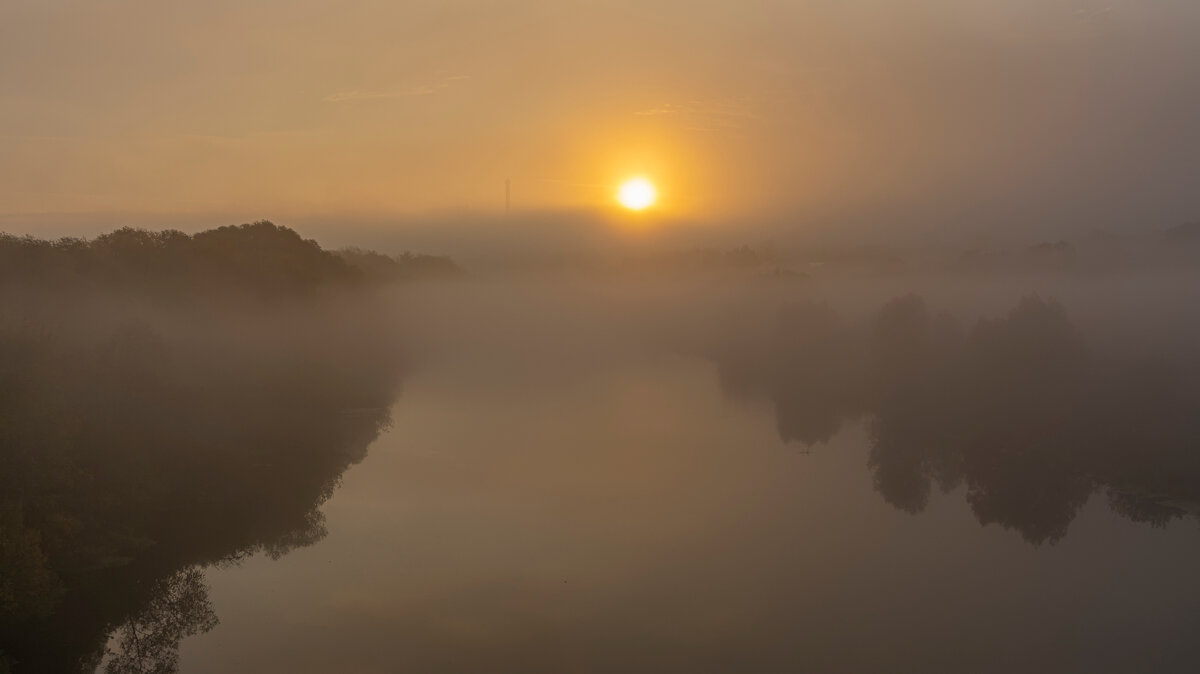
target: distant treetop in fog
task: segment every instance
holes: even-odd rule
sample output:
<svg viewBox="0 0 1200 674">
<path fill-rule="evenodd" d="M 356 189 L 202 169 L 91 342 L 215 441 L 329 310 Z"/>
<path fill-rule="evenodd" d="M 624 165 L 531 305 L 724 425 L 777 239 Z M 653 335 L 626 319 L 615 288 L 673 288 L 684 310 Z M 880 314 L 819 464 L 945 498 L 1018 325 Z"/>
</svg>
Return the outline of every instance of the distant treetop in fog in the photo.
<svg viewBox="0 0 1200 674">
<path fill-rule="evenodd" d="M 264 220 L 248 224 L 225 226 L 191 235 L 176 230 L 150 231 L 125 227 L 93 239 L 65 238 L 52 241 L 0 234 L 0 284 L 27 284 L 43 288 L 105 288 L 131 290 L 157 295 L 192 297 L 219 293 L 265 297 L 307 296 L 321 286 L 397 280 L 435 273 L 443 275 L 457 269 L 449 259 L 407 254 L 394 258 L 366 251 L 332 253 L 288 228 Z"/>
<path fill-rule="evenodd" d="M 460 275 L 462 271 L 449 257 L 418 254 L 407 252 L 394 256 L 354 247 L 340 249 L 336 254 L 344 261 L 360 272 L 367 280 L 385 282 L 426 278 L 446 278 Z"/>
</svg>

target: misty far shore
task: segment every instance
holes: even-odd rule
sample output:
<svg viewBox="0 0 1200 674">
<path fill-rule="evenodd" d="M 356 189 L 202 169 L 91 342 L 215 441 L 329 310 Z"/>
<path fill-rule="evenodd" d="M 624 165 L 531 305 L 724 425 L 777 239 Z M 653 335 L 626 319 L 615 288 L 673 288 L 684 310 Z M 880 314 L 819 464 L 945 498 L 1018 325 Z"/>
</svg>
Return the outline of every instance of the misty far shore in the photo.
<svg viewBox="0 0 1200 674">
<path fill-rule="evenodd" d="M 514 213 L 509 217 L 432 215 L 427 219 L 378 220 L 289 218 L 286 226 L 316 240 L 327 250 L 343 253 L 357 249 L 374 251 L 388 256 L 450 259 L 471 273 L 499 273 L 529 271 L 611 271 L 628 264 L 638 267 L 695 267 L 701 258 L 732 254 L 748 248 L 765 261 L 800 274 L 824 267 L 856 273 L 1023 273 L 1069 271 L 1073 273 L 1119 273 L 1193 269 L 1200 265 L 1200 220 L 1144 224 L 1120 230 L 1092 229 L 1062 230 L 1052 227 L 1003 227 L 1004 235 L 951 237 L 943 233 L 897 238 L 892 231 L 876 232 L 837 227 L 808 231 L 804 221 L 762 225 L 736 219 L 721 223 L 697 223 L 649 220 L 638 224 L 587 213 Z M 101 223 L 48 229 L 76 234 L 62 238 L 38 239 L 28 235 L 0 234 L 7 240 L 41 240 L 61 243 L 86 241 L 109 228 Z M 0 221 L 0 232 L 25 230 L 19 218 L 7 223 Z M 215 231 L 209 224 L 191 224 L 180 229 L 196 233 Z M 160 227 L 146 224 L 119 229 L 158 232 Z"/>
</svg>

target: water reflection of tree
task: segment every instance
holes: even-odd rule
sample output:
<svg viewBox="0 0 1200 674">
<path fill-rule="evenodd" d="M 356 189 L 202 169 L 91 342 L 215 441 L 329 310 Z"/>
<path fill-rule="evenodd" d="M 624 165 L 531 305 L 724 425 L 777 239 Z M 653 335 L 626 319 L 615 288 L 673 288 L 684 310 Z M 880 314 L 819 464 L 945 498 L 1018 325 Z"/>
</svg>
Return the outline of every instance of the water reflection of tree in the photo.
<svg viewBox="0 0 1200 674">
<path fill-rule="evenodd" d="M 1105 488 L 1112 511 L 1136 521 L 1159 525 L 1186 514 L 1183 505 L 1200 500 L 1200 421 L 1193 413 L 1198 401 L 1193 354 L 1174 354 L 1151 362 L 1134 353 L 1093 354 L 1058 303 L 1029 296 L 1003 318 L 980 321 L 966 331 L 950 316 L 933 314 L 921 298 L 909 295 L 886 304 L 866 325 L 844 325 L 825 305 L 807 305 L 788 311 L 788 318 L 765 340 L 732 343 L 717 356 L 722 383 L 732 396 L 767 394 L 774 402 L 781 438 L 810 444 L 827 442 L 846 417 L 865 416 L 871 436 L 869 463 L 877 490 L 891 505 L 913 514 L 925 509 L 934 485 L 946 492 L 963 484 L 967 501 L 979 521 L 1016 529 L 1031 543 L 1058 542 L 1079 510 L 1097 488 Z"/>
<path fill-rule="evenodd" d="M 140 612 L 129 617 L 114 634 L 115 648 L 109 652 L 104 667 L 106 674 L 168 674 L 178 670 L 178 648 L 183 638 L 210 630 L 218 624 L 218 619 L 209 601 L 202 571 L 194 567 L 158 581 L 152 591 L 150 601 Z"/>
<path fill-rule="evenodd" d="M 123 234 L 121 239 L 43 253 L 55 259 L 57 272 L 35 264 L 15 281 L 0 279 L 0 291 L 15 299 L 0 310 L 0 652 L 16 671 L 77 671 L 103 666 L 109 672 L 173 672 L 179 640 L 217 624 L 203 585 L 203 567 L 263 552 L 274 557 L 319 540 L 325 531 L 319 506 L 331 495 L 345 469 L 364 458 L 367 447 L 387 422 L 399 371 L 386 318 L 335 258 L 283 228 L 254 226 L 210 236 Z M 215 245 L 236 251 L 239 238 L 257 255 L 278 254 L 277 265 L 254 271 L 251 257 L 203 251 Z M 142 248 L 169 247 L 178 260 L 205 259 L 207 265 L 177 271 Z M 59 286 L 19 282 L 53 272 L 64 280 Z M 144 277 L 176 280 L 146 289 Z M 93 315 L 87 308 L 99 302 L 114 310 Z M 270 291 L 237 294 L 245 283 Z M 206 291 L 210 271 L 223 280 Z"/>
<path fill-rule="evenodd" d="M 780 315 L 773 330 L 764 335 L 748 335 L 745 341 L 727 345 L 718 356 L 719 375 L 723 389 L 737 397 L 753 396 L 765 387 L 780 410 L 787 410 L 775 416 L 779 433 L 785 441 L 796 441 L 809 445 L 827 442 L 840 428 L 843 417 L 849 416 L 862 406 L 855 373 L 859 368 L 854 347 L 861 337 L 846 325 L 828 305 L 823 303 L 801 303 L 787 307 Z M 787 353 L 787 358 L 775 357 Z"/>
</svg>

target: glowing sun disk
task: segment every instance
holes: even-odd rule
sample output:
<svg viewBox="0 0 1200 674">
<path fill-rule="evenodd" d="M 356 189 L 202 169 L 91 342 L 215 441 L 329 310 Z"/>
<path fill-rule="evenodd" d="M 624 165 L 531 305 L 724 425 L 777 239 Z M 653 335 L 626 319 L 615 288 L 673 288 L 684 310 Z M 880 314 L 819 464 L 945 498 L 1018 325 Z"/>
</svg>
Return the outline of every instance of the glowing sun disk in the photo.
<svg viewBox="0 0 1200 674">
<path fill-rule="evenodd" d="M 654 204 L 657 197 L 657 190 L 650 181 L 644 178 L 639 177 L 627 180 L 620 187 L 617 194 L 617 200 L 623 206 L 632 210 L 642 210 Z"/>
</svg>

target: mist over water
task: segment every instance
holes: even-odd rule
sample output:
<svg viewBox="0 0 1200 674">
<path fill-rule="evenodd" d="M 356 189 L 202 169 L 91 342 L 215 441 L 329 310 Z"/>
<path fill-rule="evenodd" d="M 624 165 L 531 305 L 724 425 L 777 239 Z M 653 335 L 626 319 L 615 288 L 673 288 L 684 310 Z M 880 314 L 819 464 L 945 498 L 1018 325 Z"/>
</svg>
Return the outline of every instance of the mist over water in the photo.
<svg viewBox="0 0 1200 674">
<path fill-rule="evenodd" d="M 952 285 L 944 278 L 796 282 L 688 275 L 663 278 L 487 279 L 403 290 L 399 298 L 420 328 L 409 348 L 417 356 L 387 432 L 326 506 L 330 539 L 275 563 L 263 559 L 211 577 L 213 596 L 227 598 L 233 629 L 218 628 L 182 647 L 183 665 L 199 671 L 252 664 L 263 671 L 410 669 L 433 671 L 697 671 L 894 670 L 1186 671 L 1198 655 L 1187 630 L 1199 591 L 1187 562 L 1197 549 L 1193 349 L 1164 347 L 1195 281 L 1187 277 L 1123 279 L 1128 294 L 1115 298 L 1101 279 L 1010 277 Z M 277 577 L 314 590 L 280 597 L 255 589 Z M 1121 314 L 1140 324 L 1123 331 Z"/>
<path fill-rule="evenodd" d="M 121 232 L 86 243 L 5 239 L 4 295 L 0 427 L 4 432 L 0 540 L 0 660 L 10 671 L 730 671 L 891 671 L 898 668 L 934 671 L 1190 671 L 1200 657 L 1189 629 L 1200 592 L 1189 562 L 1200 551 L 1199 319 L 1192 302 L 1200 280 L 1185 241 L 1111 259 L 1053 244 L 989 255 L 987 264 L 941 253 L 903 257 L 872 249 L 663 249 L 550 264 L 530 257 L 466 274 L 445 259 L 327 251 L 283 228 L 258 223 L 199 235 Z"/>
</svg>

